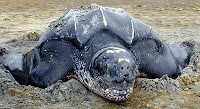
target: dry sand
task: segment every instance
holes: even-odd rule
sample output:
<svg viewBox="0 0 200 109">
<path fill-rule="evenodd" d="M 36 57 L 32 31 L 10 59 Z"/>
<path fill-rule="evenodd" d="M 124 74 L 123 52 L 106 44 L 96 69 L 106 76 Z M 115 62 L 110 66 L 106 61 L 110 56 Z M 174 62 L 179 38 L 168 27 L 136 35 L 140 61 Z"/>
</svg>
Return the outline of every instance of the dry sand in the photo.
<svg viewBox="0 0 200 109">
<path fill-rule="evenodd" d="M 36 88 L 31 86 L 22 86 L 17 83 L 7 71 L 3 67 L 0 63 L 0 108 L 76 108 L 200 108 L 200 46 L 198 42 L 200 42 L 200 0 L 192 0 L 194 1 L 182 0 L 121 0 L 110 1 L 106 0 L 102 1 L 96 0 L 86 0 L 88 1 L 80 0 L 28 0 L 1 0 L 0 15 L 0 56 L 1 54 L 0 62 L 9 53 L 25 53 L 33 48 L 36 43 L 33 39 L 38 39 L 38 33 L 40 36 L 51 22 L 57 19 L 69 10 L 69 9 L 84 5 L 88 5 L 92 3 L 96 3 L 100 5 L 118 8 L 122 8 L 138 19 L 152 26 L 153 29 L 158 35 L 161 40 L 168 44 L 180 43 L 181 42 L 191 40 L 195 41 L 194 46 L 195 44 L 194 54 L 189 66 L 183 70 L 181 77 L 175 80 L 173 80 L 165 76 L 160 79 L 144 79 L 138 78 L 135 87 L 133 94 L 127 101 L 120 103 L 114 103 L 106 100 L 89 91 L 77 81 L 72 79 L 72 80 L 63 83 L 59 82 L 45 89 Z"/>
</svg>

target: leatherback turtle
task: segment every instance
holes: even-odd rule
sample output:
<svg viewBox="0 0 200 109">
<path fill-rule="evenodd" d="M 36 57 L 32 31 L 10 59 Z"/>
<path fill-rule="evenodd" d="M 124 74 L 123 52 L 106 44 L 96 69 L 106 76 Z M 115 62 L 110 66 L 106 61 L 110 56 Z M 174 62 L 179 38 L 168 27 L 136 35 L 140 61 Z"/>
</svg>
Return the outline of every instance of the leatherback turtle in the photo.
<svg viewBox="0 0 200 109">
<path fill-rule="evenodd" d="M 17 54 L 8 56 L 3 62 L 4 66 L 9 69 L 19 83 L 28 85 L 29 84 L 40 87 L 46 87 L 54 83 L 59 80 L 67 80 L 71 78 L 75 78 L 85 85 L 89 89 L 99 95 L 113 101 L 119 101 L 127 99 L 132 93 L 133 88 L 136 75 L 140 72 L 144 72 L 150 78 L 158 78 L 166 74 L 170 77 L 175 78 L 178 76 L 180 68 L 182 68 L 186 66 L 189 60 L 190 53 L 190 49 L 183 44 L 177 44 L 168 46 L 162 42 L 152 30 L 150 26 L 137 20 L 122 9 L 105 7 L 99 6 L 93 3 L 91 6 L 72 9 L 59 19 L 50 24 L 50 25 L 46 31 L 39 40 L 36 47 L 31 51 L 25 54 Z"/>
</svg>

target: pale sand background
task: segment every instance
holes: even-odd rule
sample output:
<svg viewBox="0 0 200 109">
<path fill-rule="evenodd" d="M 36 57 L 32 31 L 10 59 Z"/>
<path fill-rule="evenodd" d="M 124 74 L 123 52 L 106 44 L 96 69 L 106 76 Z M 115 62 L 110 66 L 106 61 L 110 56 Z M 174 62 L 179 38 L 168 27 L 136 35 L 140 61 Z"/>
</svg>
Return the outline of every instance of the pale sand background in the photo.
<svg viewBox="0 0 200 109">
<path fill-rule="evenodd" d="M 51 22 L 57 19 L 69 10 L 69 9 L 84 5 L 88 5 L 92 3 L 96 3 L 99 5 L 108 6 L 118 8 L 122 8 L 128 12 L 137 19 L 151 25 L 153 29 L 158 35 L 161 40 L 168 44 L 172 44 L 182 42 L 191 39 L 200 43 L 200 0 L 115 0 L 111 1 L 107 0 L 102 1 L 98 0 L 0 0 L 0 39 L 1 47 L 5 47 L 8 53 L 13 52 L 20 52 L 24 53 L 34 47 L 35 41 L 25 41 L 28 33 L 35 32 L 41 35 L 50 23 Z M 62 97 L 58 93 L 62 88 L 57 92 L 52 87 L 58 87 L 54 84 L 51 88 L 45 90 L 37 88 L 20 86 L 16 88 L 10 88 L 12 85 L 5 86 L 6 88 L 1 89 L 0 98 L 0 107 L 23 108 L 30 107 L 57 108 L 55 107 L 64 108 L 103 108 L 141 108 L 200 108 L 200 78 L 197 74 L 184 77 L 182 82 L 183 84 L 181 92 L 175 93 L 162 92 L 162 93 L 140 90 L 136 88 L 134 91 L 134 95 L 126 102 L 122 103 L 112 103 L 99 97 L 85 89 L 81 84 L 74 80 L 63 84 L 59 83 L 60 87 L 65 86 L 70 88 L 76 90 L 74 93 L 68 92 L 71 94 L 68 100 L 62 101 Z M 53 96 L 58 96 L 58 98 L 50 99 L 45 96 L 49 94 L 48 90 L 53 92 Z M 6 79 L 0 79 L 0 86 L 3 87 L 8 83 L 1 82 Z M 74 88 L 70 87 L 71 84 L 76 86 L 78 83 L 78 86 Z M 12 41 L 7 43 L 6 42 L 12 40 Z M 12 39 L 18 39 L 13 41 Z M 181 79 L 174 81 L 180 81 Z M 82 91 L 76 91 L 80 89 Z M 45 97 L 43 97 L 44 93 Z"/>
</svg>

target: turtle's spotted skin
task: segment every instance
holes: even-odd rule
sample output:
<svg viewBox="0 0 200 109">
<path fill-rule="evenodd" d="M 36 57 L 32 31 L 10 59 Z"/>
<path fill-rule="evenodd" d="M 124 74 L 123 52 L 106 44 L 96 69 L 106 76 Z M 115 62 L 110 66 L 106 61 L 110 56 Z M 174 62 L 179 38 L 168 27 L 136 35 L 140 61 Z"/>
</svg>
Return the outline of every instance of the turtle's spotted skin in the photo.
<svg viewBox="0 0 200 109">
<path fill-rule="evenodd" d="M 170 77 L 175 78 L 177 77 L 180 69 L 186 66 L 189 60 L 190 53 L 190 49 L 186 46 L 182 44 L 178 44 L 169 46 L 160 41 L 149 25 L 143 23 L 137 20 L 122 9 L 116 8 L 103 7 L 93 4 L 91 6 L 72 9 L 63 16 L 51 24 L 46 31 L 41 37 L 37 44 L 36 48 L 24 55 L 9 55 L 3 62 L 4 66 L 10 70 L 19 83 L 28 85 L 29 84 L 40 87 L 46 87 L 54 83 L 58 80 L 65 80 L 71 78 L 75 78 L 85 85 L 89 89 L 99 95 L 107 99 L 115 101 L 121 101 L 127 99 L 132 93 L 135 79 L 138 72 L 142 72 L 149 77 L 154 78 L 160 77 L 166 74 Z"/>
</svg>

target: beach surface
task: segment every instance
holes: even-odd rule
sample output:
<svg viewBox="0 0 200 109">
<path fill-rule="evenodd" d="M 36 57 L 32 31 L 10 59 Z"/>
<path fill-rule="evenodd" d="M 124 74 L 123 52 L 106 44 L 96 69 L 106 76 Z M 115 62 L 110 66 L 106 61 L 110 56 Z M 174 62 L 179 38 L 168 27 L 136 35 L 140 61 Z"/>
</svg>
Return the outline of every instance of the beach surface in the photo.
<svg viewBox="0 0 200 109">
<path fill-rule="evenodd" d="M 124 108 L 168 108 L 172 109 L 183 108 L 200 109 L 200 0 L 138 0 L 117 0 L 113 1 L 105 0 L 101 1 L 97 0 L 86 0 L 88 1 L 80 0 L 0 0 L 0 60 L 1 62 L 9 53 L 25 53 L 31 50 L 36 44 L 38 39 L 52 21 L 56 20 L 72 8 L 76 8 L 82 6 L 86 6 L 95 3 L 99 5 L 117 8 L 122 8 L 137 19 L 145 23 L 149 24 L 163 42 L 169 44 L 181 43 L 185 41 L 193 46 L 193 53 L 189 65 L 181 72 L 181 76 L 176 79 L 172 79 L 166 76 L 155 79 L 137 78 L 133 91 L 133 95 L 127 100 L 123 102 L 117 103 L 109 101 L 95 94 L 84 87 L 81 83 L 76 80 L 72 79 L 66 82 L 59 81 L 47 88 L 43 89 L 31 86 L 26 86 L 18 84 L 9 72 L 5 69 L 0 62 L 0 108 L 80 108 Z"/>
</svg>

